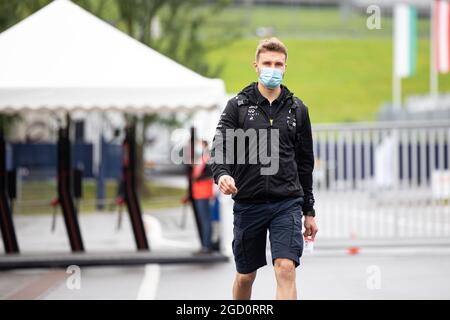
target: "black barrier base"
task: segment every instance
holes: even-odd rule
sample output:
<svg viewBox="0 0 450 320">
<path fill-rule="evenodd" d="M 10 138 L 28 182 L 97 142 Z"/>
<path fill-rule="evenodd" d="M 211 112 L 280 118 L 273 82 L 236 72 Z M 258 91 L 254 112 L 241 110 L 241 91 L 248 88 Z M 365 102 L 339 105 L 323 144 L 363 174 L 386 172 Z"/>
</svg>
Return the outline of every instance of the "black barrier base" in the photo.
<svg viewBox="0 0 450 320">
<path fill-rule="evenodd" d="M 163 253 L 143 251 L 141 252 L 125 252 L 119 253 L 115 252 L 77 253 L 58 253 L 52 254 L 46 253 L 7 255 L 0 256 L 0 270 L 39 268 L 66 268 L 71 265 L 84 266 L 126 266 L 152 264 L 175 264 L 198 263 L 205 263 L 226 262 L 230 259 L 222 254 L 216 253 L 201 255 L 194 255 L 193 253 L 179 252 Z"/>
</svg>

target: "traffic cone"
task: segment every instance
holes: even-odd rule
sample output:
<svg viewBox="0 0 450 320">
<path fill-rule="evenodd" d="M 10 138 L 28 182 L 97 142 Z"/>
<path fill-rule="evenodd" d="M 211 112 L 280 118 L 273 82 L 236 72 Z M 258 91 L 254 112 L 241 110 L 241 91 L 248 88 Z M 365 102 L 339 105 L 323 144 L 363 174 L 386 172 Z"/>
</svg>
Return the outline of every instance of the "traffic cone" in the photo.
<svg viewBox="0 0 450 320">
<path fill-rule="evenodd" d="M 351 246 L 347 249 L 347 253 L 351 255 L 355 255 L 360 253 L 360 250 L 361 248 L 357 246 Z M 356 233 L 352 232 L 351 235 L 352 242 L 354 240 L 356 240 Z"/>
</svg>

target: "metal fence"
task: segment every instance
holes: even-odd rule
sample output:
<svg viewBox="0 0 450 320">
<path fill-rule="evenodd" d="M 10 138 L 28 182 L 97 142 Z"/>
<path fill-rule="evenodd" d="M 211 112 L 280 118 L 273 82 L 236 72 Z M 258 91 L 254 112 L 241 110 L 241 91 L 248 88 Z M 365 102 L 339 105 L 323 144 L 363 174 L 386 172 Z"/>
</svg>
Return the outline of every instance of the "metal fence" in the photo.
<svg viewBox="0 0 450 320">
<path fill-rule="evenodd" d="M 450 237 L 450 120 L 444 121 L 421 121 L 318 125 L 313 126 L 314 149 L 316 160 L 314 174 L 314 190 L 316 201 L 317 220 L 322 238 L 354 238 L 363 239 L 435 237 Z"/>
</svg>

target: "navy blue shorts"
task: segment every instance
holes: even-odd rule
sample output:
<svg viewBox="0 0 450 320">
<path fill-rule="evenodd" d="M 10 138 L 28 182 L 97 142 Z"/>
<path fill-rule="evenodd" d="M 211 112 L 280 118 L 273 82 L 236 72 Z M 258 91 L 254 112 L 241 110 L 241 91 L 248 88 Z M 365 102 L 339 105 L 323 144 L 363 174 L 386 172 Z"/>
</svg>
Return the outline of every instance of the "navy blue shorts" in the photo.
<svg viewBox="0 0 450 320">
<path fill-rule="evenodd" d="M 302 219 L 302 206 L 304 202 L 304 197 L 299 197 L 295 198 L 289 198 L 274 202 L 249 204 L 250 203 L 239 203 L 235 202 L 233 207 L 234 215 L 234 229 L 233 227 L 234 238 L 232 244 L 233 251 L 237 272 L 244 274 L 250 273 L 267 264 L 266 257 L 266 247 L 267 231 L 269 231 L 269 235 L 272 258 L 272 265 L 277 258 L 285 258 L 293 260 L 296 267 L 300 264 L 300 260 L 303 250 Z"/>
</svg>

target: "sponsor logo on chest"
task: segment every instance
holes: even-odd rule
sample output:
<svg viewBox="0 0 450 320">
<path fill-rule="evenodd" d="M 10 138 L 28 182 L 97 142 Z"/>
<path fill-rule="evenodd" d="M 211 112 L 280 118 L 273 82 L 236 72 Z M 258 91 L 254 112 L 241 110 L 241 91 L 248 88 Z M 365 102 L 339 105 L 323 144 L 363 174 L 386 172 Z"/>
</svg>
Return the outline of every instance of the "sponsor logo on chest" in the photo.
<svg viewBox="0 0 450 320">
<path fill-rule="evenodd" d="M 247 115 L 249 120 L 252 121 L 256 118 L 255 117 L 259 116 L 258 106 L 254 105 L 252 105 L 248 107 L 248 110 Z"/>
</svg>

